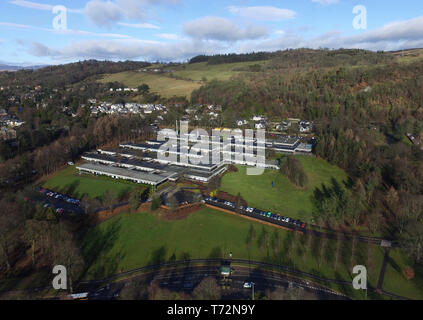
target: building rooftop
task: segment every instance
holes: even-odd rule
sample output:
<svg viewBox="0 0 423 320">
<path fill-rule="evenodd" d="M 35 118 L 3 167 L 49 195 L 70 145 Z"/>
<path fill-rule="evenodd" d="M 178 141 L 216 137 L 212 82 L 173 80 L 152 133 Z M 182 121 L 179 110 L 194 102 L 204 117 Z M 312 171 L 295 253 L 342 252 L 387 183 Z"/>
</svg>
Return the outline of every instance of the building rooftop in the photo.
<svg viewBox="0 0 423 320">
<path fill-rule="evenodd" d="M 150 182 L 154 184 L 159 184 L 168 179 L 176 175 L 175 172 L 148 173 L 144 172 L 111 166 L 109 166 L 93 163 L 86 163 L 76 167 L 80 170 L 94 171 L 101 174 L 114 175 L 125 179 L 138 180 L 145 182 Z"/>
</svg>

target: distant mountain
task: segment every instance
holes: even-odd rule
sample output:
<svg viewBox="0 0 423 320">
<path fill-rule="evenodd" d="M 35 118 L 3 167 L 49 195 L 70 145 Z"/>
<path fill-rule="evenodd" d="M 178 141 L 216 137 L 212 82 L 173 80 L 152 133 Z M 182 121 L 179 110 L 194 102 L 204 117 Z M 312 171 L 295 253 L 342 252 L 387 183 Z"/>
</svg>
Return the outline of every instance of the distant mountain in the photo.
<svg viewBox="0 0 423 320">
<path fill-rule="evenodd" d="M 27 69 L 37 70 L 49 66 L 47 65 L 42 65 L 28 66 L 22 67 L 24 66 L 17 66 L 4 64 L 0 64 L 0 71 L 16 71 L 20 70 Z"/>
</svg>

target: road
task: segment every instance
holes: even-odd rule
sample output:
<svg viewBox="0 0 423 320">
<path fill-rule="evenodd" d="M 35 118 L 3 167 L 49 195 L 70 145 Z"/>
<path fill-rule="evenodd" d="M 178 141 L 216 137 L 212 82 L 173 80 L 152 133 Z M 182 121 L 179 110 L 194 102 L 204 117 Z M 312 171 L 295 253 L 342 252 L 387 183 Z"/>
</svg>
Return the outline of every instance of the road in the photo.
<svg viewBox="0 0 423 320">
<path fill-rule="evenodd" d="M 104 300 L 117 299 L 123 288 L 136 283 L 140 286 L 148 286 L 153 280 L 159 282 L 160 287 L 179 292 L 183 291 L 190 293 L 204 278 L 211 277 L 215 278 L 219 284 L 222 279 L 219 274 L 219 267 L 215 266 L 203 266 L 199 267 L 189 267 L 182 269 L 176 269 L 149 273 L 116 282 L 105 286 L 95 287 L 96 286 L 84 288 L 90 292 L 89 300 Z M 336 293 L 321 286 L 302 280 L 282 274 L 268 271 L 256 270 L 251 270 L 247 267 L 238 267 L 233 267 L 234 271 L 230 278 L 230 287 L 223 290 L 223 299 L 238 299 L 247 300 L 251 299 L 252 294 L 251 289 L 244 289 L 244 283 L 249 282 L 255 282 L 255 292 L 263 292 L 268 289 L 273 290 L 277 288 L 289 288 L 296 287 L 301 288 L 306 292 L 311 293 L 321 299 L 329 300 L 348 299 L 347 297 Z"/>
</svg>

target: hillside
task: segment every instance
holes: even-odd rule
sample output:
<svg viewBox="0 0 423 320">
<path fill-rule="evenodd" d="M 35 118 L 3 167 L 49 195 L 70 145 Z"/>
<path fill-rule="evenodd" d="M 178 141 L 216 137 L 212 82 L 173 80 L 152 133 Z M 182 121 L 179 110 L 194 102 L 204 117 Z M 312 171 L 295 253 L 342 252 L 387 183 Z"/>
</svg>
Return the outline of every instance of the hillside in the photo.
<svg viewBox="0 0 423 320">
<path fill-rule="evenodd" d="M 287 79 L 319 69 L 325 72 L 338 69 L 342 67 L 346 69 L 371 68 L 386 66 L 396 63 L 415 62 L 423 58 L 423 50 L 418 49 L 395 52 L 376 52 L 352 49 L 328 50 L 299 49 L 265 53 L 238 55 L 232 54 L 228 55 L 202 56 L 195 57 L 185 64 L 156 64 L 142 70 L 134 70 L 102 75 L 98 81 L 104 83 L 117 81 L 131 87 L 136 87 L 142 84 L 148 84 L 153 92 L 167 98 L 174 96 L 183 96 L 189 99 L 193 91 L 214 80 L 225 81 L 236 78 L 244 80 L 250 80 L 256 83 L 263 80 L 282 75 Z"/>
<path fill-rule="evenodd" d="M 187 64 L 171 66 L 161 65 L 155 65 L 159 70 L 163 70 L 167 71 L 155 73 L 149 68 L 145 71 L 130 71 L 103 75 L 98 81 L 105 83 L 117 81 L 124 84 L 129 87 L 137 87 L 143 84 L 148 84 L 152 92 L 160 94 L 161 96 L 169 98 L 173 96 L 186 96 L 189 100 L 194 89 L 198 89 L 209 80 L 215 79 L 220 80 L 228 80 L 232 77 L 245 73 L 250 73 L 255 66 L 259 66 L 260 70 L 266 61 L 260 61 L 258 62 L 245 62 L 222 64 L 218 64 L 210 65 L 205 62 Z"/>
</svg>

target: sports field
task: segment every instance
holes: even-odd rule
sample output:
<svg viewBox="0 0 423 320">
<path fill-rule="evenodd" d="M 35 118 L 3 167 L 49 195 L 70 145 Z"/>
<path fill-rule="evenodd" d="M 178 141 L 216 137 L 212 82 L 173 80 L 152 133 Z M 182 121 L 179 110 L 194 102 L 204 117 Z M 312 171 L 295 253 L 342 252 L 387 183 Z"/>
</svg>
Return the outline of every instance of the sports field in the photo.
<svg viewBox="0 0 423 320">
<path fill-rule="evenodd" d="M 71 166 L 52 175 L 46 178 L 46 181 L 42 183 L 42 187 L 80 199 L 85 195 L 86 195 L 92 198 L 98 198 L 100 201 L 105 191 L 111 191 L 120 199 L 124 198 L 135 188 L 140 186 L 130 182 L 117 180 L 106 177 L 97 176 L 86 174 L 80 175 L 75 166 Z"/>
<path fill-rule="evenodd" d="M 239 192 L 249 205 L 262 210 L 270 211 L 293 218 L 300 219 L 306 222 L 310 222 L 312 210 L 312 199 L 313 192 L 316 187 L 321 189 L 323 184 L 329 188 L 332 184 L 331 180 L 335 179 L 340 185 L 344 185 L 348 178 L 346 173 L 341 169 L 328 163 L 327 161 L 318 158 L 305 156 L 298 156 L 308 177 L 308 183 L 306 189 L 301 189 L 295 186 L 283 175 L 278 171 L 270 170 L 266 170 L 263 175 L 255 176 L 247 176 L 245 166 L 238 166 L 239 172 L 226 174 L 222 180 L 221 190 L 236 196 Z M 274 187 L 271 185 L 274 181 Z"/>
</svg>

